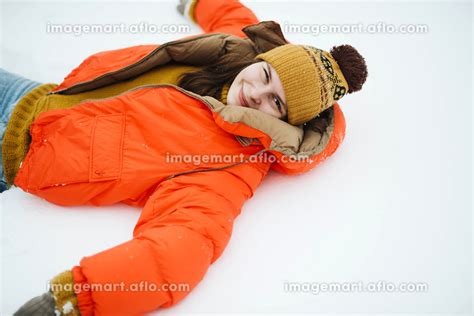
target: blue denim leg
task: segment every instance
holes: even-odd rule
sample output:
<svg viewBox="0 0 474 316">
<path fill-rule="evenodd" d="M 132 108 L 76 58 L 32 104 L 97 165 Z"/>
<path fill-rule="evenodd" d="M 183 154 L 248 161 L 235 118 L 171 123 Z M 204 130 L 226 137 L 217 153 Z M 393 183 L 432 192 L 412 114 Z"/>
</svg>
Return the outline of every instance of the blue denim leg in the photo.
<svg viewBox="0 0 474 316">
<path fill-rule="evenodd" d="M 42 84 L 41 83 L 27 79 L 18 75 L 11 73 L 0 68 L 0 149 L 1 149 L 6 128 L 12 113 L 15 105 L 21 98 L 23 96 L 31 90 Z M 0 193 L 7 189 L 7 185 L 4 176 L 2 154 L 2 150 L 0 150 Z"/>
</svg>

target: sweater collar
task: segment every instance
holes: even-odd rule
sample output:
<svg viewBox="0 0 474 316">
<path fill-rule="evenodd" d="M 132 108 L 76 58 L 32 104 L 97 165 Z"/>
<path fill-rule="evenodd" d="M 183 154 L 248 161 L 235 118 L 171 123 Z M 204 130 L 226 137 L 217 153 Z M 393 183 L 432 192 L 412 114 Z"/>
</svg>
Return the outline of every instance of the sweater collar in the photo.
<svg viewBox="0 0 474 316">
<path fill-rule="evenodd" d="M 223 104 L 227 104 L 227 100 L 228 92 L 230 88 L 231 84 L 231 82 L 225 83 L 222 89 L 220 100 Z"/>
</svg>

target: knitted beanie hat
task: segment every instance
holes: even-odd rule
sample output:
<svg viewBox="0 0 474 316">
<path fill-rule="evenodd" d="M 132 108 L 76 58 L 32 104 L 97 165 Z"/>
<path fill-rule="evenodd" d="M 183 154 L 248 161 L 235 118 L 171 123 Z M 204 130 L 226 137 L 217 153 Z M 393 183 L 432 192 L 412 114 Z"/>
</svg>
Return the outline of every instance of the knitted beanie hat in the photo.
<svg viewBox="0 0 474 316">
<path fill-rule="evenodd" d="M 331 106 L 346 94 L 360 90 L 367 77 L 367 69 L 364 58 L 350 45 L 334 46 L 330 53 L 307 45 L 286 44 L 274 48 L 264 53 L 259 54 L 255 58 L 268 62 L 276 71 L 282 83 L 288 106 L 288 122 L 293 125 L 300 125 L 309 121 Z"/>
</svg>

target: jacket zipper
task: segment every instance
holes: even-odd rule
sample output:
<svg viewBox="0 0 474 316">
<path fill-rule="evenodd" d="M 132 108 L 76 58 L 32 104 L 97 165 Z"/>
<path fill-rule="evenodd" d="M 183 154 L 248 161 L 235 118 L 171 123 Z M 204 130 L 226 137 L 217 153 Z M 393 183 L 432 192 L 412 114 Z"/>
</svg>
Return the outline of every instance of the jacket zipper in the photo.
<svg viewBox="0 0 474 316">
<path fill-rule="evenodd" d="M 136 90 L 144 89 L 154 87 L 172 87 L 193 98 L 199 100 L 207 105 L 212 112 L 212 105 L 206 100 L 198 95 L 192 94 L 188 91 L 178 86 L 170 84 L 149 84 L 147 85 L 139 86 L 121 93 L 117 95 L 111 97 L 103 98 L 96 98 L 86 99 L 76 104 L 75 106 L 84 103 L 92 101 L 99 101 L 111 99 L 116 98 L 120 96 Z M 253 154 L 249 157 L 243 161 L 220 167 L 192 170 L 179 173 L 169 176 L 162 181 L 168 180 L 180 175 L 198 172 L 205 172 L 215 170 L 221 170 L 247 162 L 251 157 L 259 155 L 270 150 L 269 148 L 265 148 L 256 153 Z M 238 135 L 234 135 L 238 142 L 242 144 L 247 144 L 239 139 Z"/>
<path fill-rule="evenodd" d="M 182 88 L 176 85 L 172 84 L 145 84 L 147 85 L 143 85 L 135 87 L 113 96 L 102 98 L 93 98 L 85 99 L 73 105 L 76 106 L 87 102 L 96 101 L 100 101 L 113 99 L 137 90 L 155 87 L 173 87 L 189 96 L 199 100 L 205 103 L 212 111 L 212 106 L 208 101 L 201 97 L 200 96 L 192 95 L 189 91 Z"/>
<path fill-rule="evenodd" d="M 213 110 L 211 103 L 207 101 L 207 100 L 200 96 L 195 94 L 191 94 L 189 91 L 182 88 L 176 85 L 170 84 L 147 84 L 130 89 L 114 96 L 103 98 L 93 98 L 85 99 L 78 103 L 73 106 L 76 106 L 87 102 L 96 101 L 101 101 L 116 98 L 123 95 L 133 91 L 143 89 L 155 87 L 171 87 L 176 89 L 189 96 L 202 102 L 206 104 L 211 111 Z M 239 142 L 240 143 L 245 146 L 247 146 L 250 144 L 241 139 L 245 136 L 234 135 Z"/>
<path fill-rule="evenodd" d="M 95 98 L 85 99 L 75 105 L 79 105 L 87 102 L 94 101 L 99 101 L 112 99 L 136 90 L 147 88 L 156 87 L 172 87 L 193 98 L 199 100 L 207 105 L 212 112 L 212 105 L 208 101 L 201 97 L 192 94 L 188 91 L 178 86 L 171 84 L 147 84 L 149 85 L 144 85 L 133 88 L 123 92 L 114 96 L 103 98 Z M 246 141 L 242 139 L 242 136 L 234 135 L 237 140 L 241 145 L 246 146 L 250 145 Z"/>
</svg>

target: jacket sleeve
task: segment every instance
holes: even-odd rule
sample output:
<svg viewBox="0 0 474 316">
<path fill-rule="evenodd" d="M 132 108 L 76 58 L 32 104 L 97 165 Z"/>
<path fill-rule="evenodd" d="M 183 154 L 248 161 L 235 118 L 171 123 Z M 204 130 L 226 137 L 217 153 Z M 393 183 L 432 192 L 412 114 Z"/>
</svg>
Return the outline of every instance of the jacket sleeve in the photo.
<svg viewBox="0 0 474 316">
<path fill-rule="evenodd" d="M 238 215 L 244 202 L 253 195 L 252 185 L 237 175 L 224 170 L 182 175 L 161 183 L 150 197 L 145 206 L 133 233 L 133 239 L 115 247 L 81 260 L 80 265 L 73 268 L 75 286 L 86 289 L 93 288 L 94 284 L 124 284 L 123 290 L 102 292 L 95 290 L 76 292 L 81 315 L 142 315 L 161 307 L 170 307 L 182 300 L 202 279 L 211 264 L 221 256 L 231 236 L 234 220 Z M 253 185 L 257 186 L 267 172 L 246 166 L 254 170 L 242 170 L 254 173 Z M 133 291 L 133 287 L 139 288 L 140 284 L 147 285 L 138 292 Z"/>
<path fill-rule="evenodd" d="M 182 9 L 180 12 L 196 23 L 203 29 L 205 33 L 222 33 L 231 34 L 243 38 L 247 36 L 241 30 L 246 26 L 259 23 L 258 19 L 252 11 L 237 0 L 182 0 Z"/>
</svg>

